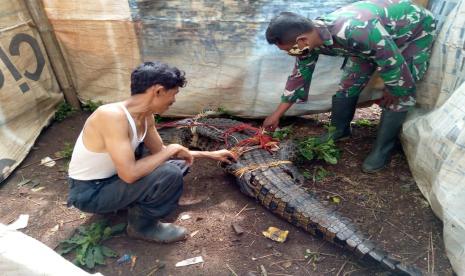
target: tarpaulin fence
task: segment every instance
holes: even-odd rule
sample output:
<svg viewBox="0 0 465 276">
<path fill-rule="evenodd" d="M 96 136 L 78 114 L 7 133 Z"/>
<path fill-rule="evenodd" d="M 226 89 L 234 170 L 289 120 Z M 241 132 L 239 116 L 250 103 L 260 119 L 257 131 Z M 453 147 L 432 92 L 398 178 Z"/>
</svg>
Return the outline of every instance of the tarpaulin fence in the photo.
<svg viewBox="0 0 465 276">
<path fill-rule="evenodd" d="M 0 182 L 11 173 L 14 168 L 24 159 L 42 129 L 53 115 L 57 102 L 62 99 L 54 74 L 51 69 L 47 55 L 38 32 L 24 4 L 20 1 L 2 1 L 2 7 L 0 11 Z"/>
</svg>

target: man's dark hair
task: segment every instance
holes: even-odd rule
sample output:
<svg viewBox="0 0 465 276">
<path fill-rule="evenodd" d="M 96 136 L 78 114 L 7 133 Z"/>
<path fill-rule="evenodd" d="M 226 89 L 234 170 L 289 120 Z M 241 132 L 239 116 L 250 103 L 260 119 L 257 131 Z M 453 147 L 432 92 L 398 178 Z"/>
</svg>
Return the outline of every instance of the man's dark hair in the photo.
<svg viewBox="0 0 465 276">
<path fill-rule="evenodd" d="M 159 62 L 145 62 L 136 68 L 135 68 L 131 74 L 131 95 L 143 93 L 152 86 L 157 84 L 161 85 L 166 89 L 171 89 L 177 87 L 184 87 L 186 83 L 185 74 L 176 67 L 171 67 L 166 64 Z"/>
<path fill-rule="evenodd" d="M 297 37 L 302 34 L 313 30 L 314 26 L 312 21 L 300 15 L 290 12 L 282 12 L 277 16 L 272 19 L 266 31 L 266 38 L 269 44 L 283 44 L 294 43 Z"/>
</svg>

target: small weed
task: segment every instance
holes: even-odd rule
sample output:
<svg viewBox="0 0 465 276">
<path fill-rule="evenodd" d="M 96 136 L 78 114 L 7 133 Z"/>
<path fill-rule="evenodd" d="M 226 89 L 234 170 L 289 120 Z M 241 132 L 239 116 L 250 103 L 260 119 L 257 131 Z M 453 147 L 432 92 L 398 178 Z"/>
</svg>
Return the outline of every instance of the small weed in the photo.
<svg viewBox="0 0 465 276">
<path fill-rule="evenodd" d="M 159 114 L 155 114 L 154 117 L 155 124 L 158 124 L 164 121 L 164 120 Z"/>
<path fill-rule="evenodd" d="M 323 180 L 327 177 L 330 176 L 331 173 L 324 168 L 320 166 L 315 166 L 314 169 L 313 178 L 313 182 L 318 182 Z"/>
<path fill-rule="evenodd" d="M 373 124 L 370 120 L 366 119 L 359 119 L 355 121 L 354 124 L 359 127 L 369 127 L 373 126 Z"/>
<path fill-rule="evenodd" d="M 73 153 L 74 145 L 70 143 L 65 142 L 63 147 L 60 151 L 56 153 L 56 156 L 61 158 L 68 159 L 68 160 L 71 159 L 72 153 Z"/>
<path fill-rule="evenodd" d="M 94 268 L 97 264 L 106 265 L 105 257 L 116 257 L 117 253 L 108 247 L 101 245 L 102 241 L 106 240 L 118 233 L 122 232 L 125 228 L 126 224 L 119 224 L 112 227 L 108 226 L 106 221 L 100 221 L 91 224 L 90 226 L 80 226 L 76 234 L 75 234 L 69 239 L 62 241 L 59 246 L 57 252 L 62 255 L 66 254 L 72 251 L 76 254 L 73 262 L 77 265 L 86 267 L 90 269 Z"/>
<path fill-rule="evenodd" d="M 56 121 L 60 122 L 72 115 L 76 110 L 69 104 L 66 102 L 62 102 L 58 107 L 57 112 L 56 110 L 55 115 L 54 117 Z"/>
<path fill-rule="evenodd" d="M 311 179 L 312 177 L 311 173 L 309 172 L 311 171 L 305 170 L 302 172 L 302 176 L 306 179 Z"/>
<path fill-rule="evenodd" d="M 306 249 L 304 254 L 304 258 L 309 261 L 307 262 L 312 265 L 313 270 L 316 271 L 316 266 L 317 264 L 321 259 L 320 253 L 316 252 L 312 252 L 310 249 Z"/>
<path fill-rule="evenodd" d="M 228 117 L 233 117 L 233 116 L 232 112 L 226 109 L 225 107 L 219 106 L 216 111 L 217 111 L 218 115 L 220 115 Z"/>
<path fill-rule="evenodd" d="M 282 127 L 284 128 L 277 129 L 273 132 L 272 137 L 279 140 L 282 140 L 286 138 L 291 135 L 292 131 L 292 126 L 288 126 L 286 127 Z"/>
<path fill-rule="evenodd" d="M 103 102 L 99 101 L 97 101 L 87 100 L 83 105 L 83 110 L 89 112 L 94 112 L 99 106 L 103 105 Z"/>
</svg>

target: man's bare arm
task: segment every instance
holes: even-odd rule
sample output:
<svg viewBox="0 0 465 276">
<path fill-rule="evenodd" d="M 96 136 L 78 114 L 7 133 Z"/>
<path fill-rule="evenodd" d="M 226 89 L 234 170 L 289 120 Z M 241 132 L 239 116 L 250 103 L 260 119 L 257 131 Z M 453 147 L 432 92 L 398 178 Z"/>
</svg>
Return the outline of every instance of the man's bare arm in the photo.
<svg viewBox="0 0 465 276">
<path fill-rule="evenodd" d="M 190 151 L 190 152 L 194 158 L 207 158 L 224 162 L 229 164 L 232 161 L 237 159 L 237 158 L 231 151 L 224 149 L 223 150 L 213 151 Z"/>
<path fill-rule="evenodd" d="M 180 145 L 174 144 L 168 146 L 156 153 L 148 156 L 136 161 L 133 150 L 130 143 L 130 139 L 128 135 L 128 125 L 124 114 L 109 111 L 101 114 L 100 123 L 101 127 L 100 132 L 103 137 L 106 151 L 109 153 L 114 163 L 119 177 L 124 181 L 130 184 L 147 175 L 170 158 L 170 157 L 180 155 L 189 162 L 192 162 L 192 156 L 189 155 L 187 149 Z"/>
</svg>

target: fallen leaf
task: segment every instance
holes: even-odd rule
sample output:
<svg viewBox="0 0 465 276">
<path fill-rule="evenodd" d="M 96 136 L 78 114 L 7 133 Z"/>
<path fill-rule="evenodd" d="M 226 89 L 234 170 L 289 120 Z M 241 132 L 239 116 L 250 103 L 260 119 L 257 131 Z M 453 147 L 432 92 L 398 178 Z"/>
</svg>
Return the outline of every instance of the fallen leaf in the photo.
<svg viewBox="0 0 465 276">
<path fill-rule="evenodd" d="M 286 261 L 288 262 L 285 262 L 281 265 L 285 268 L 290 268 L 288 267 L 292 266 L 292 262 L 290 261 Z"/>
<path fill-rule="evenodd" d="M 338 196 L 331 196 L 330 199 L 332 203 L 339 204 L 341 202 L 341 198 Z"/>
</svg>

